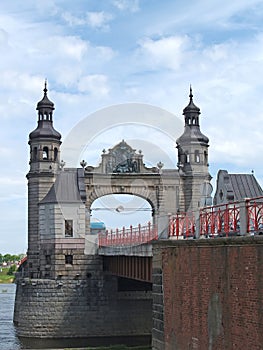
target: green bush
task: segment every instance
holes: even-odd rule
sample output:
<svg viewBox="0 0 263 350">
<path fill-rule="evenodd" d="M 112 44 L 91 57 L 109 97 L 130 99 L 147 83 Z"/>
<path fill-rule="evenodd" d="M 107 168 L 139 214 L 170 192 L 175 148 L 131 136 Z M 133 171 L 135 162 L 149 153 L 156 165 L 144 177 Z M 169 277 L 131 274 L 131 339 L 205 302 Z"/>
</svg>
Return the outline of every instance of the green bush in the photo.
<svg viewBox="0 0 263 350">
<path fill-rule="evenodd" d="M 7 275 L 11 276 L 15 274 L 14 273 L 16 270 L 16 265 L 11 265 L 7 273 Z"/>
</svg>

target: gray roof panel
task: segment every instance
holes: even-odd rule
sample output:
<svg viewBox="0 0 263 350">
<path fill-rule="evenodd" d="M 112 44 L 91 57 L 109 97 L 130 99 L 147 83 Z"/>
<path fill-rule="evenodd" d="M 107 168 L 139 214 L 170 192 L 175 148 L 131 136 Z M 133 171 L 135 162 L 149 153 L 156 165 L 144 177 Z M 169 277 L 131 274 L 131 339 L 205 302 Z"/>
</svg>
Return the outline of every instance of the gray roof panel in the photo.
<svg viewBox="0 0 263 350">
<path fill-rule="evenodd" d="M 263 196 L 263 191 L 253 174 L 229 174 L 234 194 L 235 200 L 240 200 L 246 198 L 252 198 L 256 197 Z"/>
<path fill-rule="evenodd" d="M 80 194 L 78 186 L 78 178 L 77 169 L 66 169 L 59 173 L 54 184 L 50 190 L 44 198 L 40 203 L 42 204 L 47 203 L 75 203 L 80 202 L 82 203 Z"/>
</svg>

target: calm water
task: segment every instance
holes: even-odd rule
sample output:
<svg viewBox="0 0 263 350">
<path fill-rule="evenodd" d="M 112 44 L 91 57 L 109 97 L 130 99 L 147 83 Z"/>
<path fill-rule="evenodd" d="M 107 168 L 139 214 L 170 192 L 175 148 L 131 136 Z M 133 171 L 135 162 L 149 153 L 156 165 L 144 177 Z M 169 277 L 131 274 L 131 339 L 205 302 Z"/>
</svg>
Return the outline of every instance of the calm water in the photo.
<svg viewBox="0 0 263 350">
<path fill-rule="evenodd" d="M 114 344 L 138 345 L 148 343 L 148 339 L 138 337 L 130 339 L 126 338 L 120 339 L 104 339 L 103 344 L 101 339 L 63 339 L 57 340 L 45 339 L 30 339 L 24 340 L 16 338 L 16 332 L 13 323 L 13 315 L 15 296 L 16 284 L 0 284 L 0 350 L 9 350 L 32 349 L 49 349 L 71 347 L 78 347 L 97 346 Z"/>
<path fill-rule="evenodd" d="M 15 334 L 15 329 L 13 323 L 13 312 L 15 296 L 15 292 L 16 284 L 0 284 L 0 350 L 16 350 L 21 349 L 19 342 Z"/>
</svg>

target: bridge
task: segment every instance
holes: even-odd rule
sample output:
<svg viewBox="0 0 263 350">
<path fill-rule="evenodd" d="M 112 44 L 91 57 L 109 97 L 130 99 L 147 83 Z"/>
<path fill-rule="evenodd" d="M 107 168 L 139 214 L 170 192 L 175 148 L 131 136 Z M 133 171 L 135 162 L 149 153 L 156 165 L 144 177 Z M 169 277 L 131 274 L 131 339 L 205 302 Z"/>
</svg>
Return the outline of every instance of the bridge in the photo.
<svg viewBox="0 0 263 350">
<path fill-rule="evenodd" d="M 198 212 L 182 213 L 178 213 L 170 215 L 167 227 L 167 238 L 179 240 L 186 239 L 210 239 L 228 237 L 259 235 L 263 235 L 263 197 L 257 197 L 240 201 L 201 208 Z M 149 222 L 147 226 L 143 226 L 124 228 L 108 231 L 98 234 L 98 254 L 105 256 L 105 269 L 113 274 L 124 277 L 148 282 L 152 282 L 152 242 L 157 241 L 158 237 L 157 226 Z"/>
<path fill-rule="evenodd" d="M 17 284 L 14 317 L 18 335 L 25 338 L 97 338 L 103 340 L 109 337 L 145 337 L 155 350 L 196 349 L 214 349 L 221 350 L 234 349 L 261 349 L 263 344 L 262 313 L 262 284 L 263 240 L 261 236 L 263 224 L 262 216 L 263 192 L 253 175 L 238 176 L 219 171 L 215 198 L 219 204 L 225 199 L 227 203 L 211 206 L 212 202 L 208 155 L 209 140 L 200 130 L 200 110 L 194 103 L 191 89 L 188 104 L 183 111 L 185 125 L 182 134 L 176 139 L 177 165 L 169 170 L 160 160 L 155 166 L 147 167 L 142 151 L 135 149 L 123 140 L 108 150 L 102 149 L 100 163 L 96 166 L 88 165 L 84 159 L 80 163 L 81 168 L 66 168 L 64 161 L 60 159 L 61 149 L 61 134 L 53 128 L 54 103 L 48 100 L 46 83 L 43 99 L 37 103 L 38 125 L 29 135 L 30 156 L 28 178 L 28 246 L 27 259 L 22 265 L 16 279 Z M 92 205 L 96 200 L 109 195 L 133 195 L 148 202 L 152 215 L 152 222 L 144 226 L 124 228 L 98 235 L 90 229 Z M 87 140 L 86 130 L 90 129 L 90 120 L 86 120 L 71 134 L 70 151 L 74 140 L 77 151 L 82 150 Z M 177 122 L 170 116 L 165 121 L 163 111 L 157 108 L 155 128 L 161 131 L 166 124 L 168 136 Z M 106 119 L 112 124 L 111 114 L 125 115 L 128 106 L 115 107 L 102 113 L 103 124 Z M 134 111 L 139 123 L 145 115 L 152 121 L 153 106 L 146 106 L 140 111 L 137 105 Z M 234 196 L 242 185 L 242 198 Z M 94 124 L 101 124 L 98 116 Z M 154 140 L 153 146 L 158 145 L 158 140 Z"/>
</svg>

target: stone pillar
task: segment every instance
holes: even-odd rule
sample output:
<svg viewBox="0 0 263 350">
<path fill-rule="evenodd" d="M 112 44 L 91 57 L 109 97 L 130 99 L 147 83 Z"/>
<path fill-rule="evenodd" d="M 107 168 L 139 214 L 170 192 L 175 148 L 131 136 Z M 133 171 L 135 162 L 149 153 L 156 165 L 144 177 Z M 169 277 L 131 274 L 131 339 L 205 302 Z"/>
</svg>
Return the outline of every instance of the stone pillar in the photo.
<svg viewBox="0 0 263 350">
<path fill-rule="evenodd" d="M 246 200 L 245 200 L 240 203 L 240 235 L 246 235 L 249 233 L 247 232 L 248 226 L 248 216 L 246 204 Z"/>
</svg>

